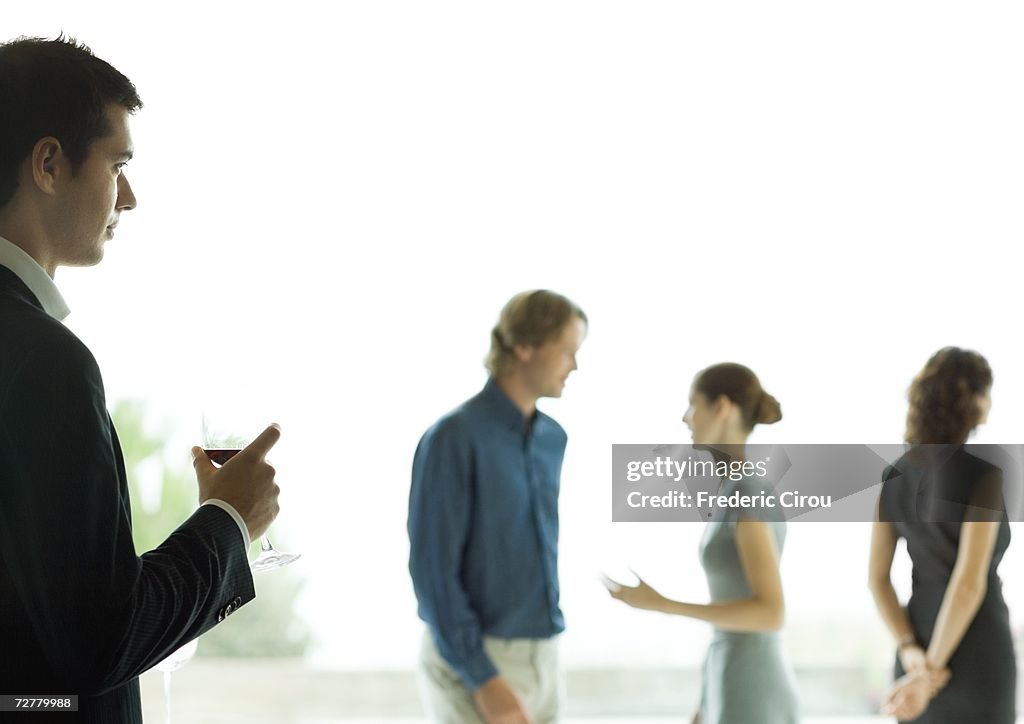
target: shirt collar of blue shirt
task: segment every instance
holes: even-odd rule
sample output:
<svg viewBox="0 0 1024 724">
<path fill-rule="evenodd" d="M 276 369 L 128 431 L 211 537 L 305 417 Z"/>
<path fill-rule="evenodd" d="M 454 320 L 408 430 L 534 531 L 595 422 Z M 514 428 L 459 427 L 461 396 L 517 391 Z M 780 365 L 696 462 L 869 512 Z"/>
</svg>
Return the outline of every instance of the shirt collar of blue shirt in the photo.
<svg viewBox="0 0 1024 724">
<path fill-rule="evenodd" d="M 546 415 L 536 409 L 533 418 L 527 418 L 498 385 L 492 376 L 487 382 L 481 394 L 497 418 L 514 432 L 530 434 L 537 431 L 538 426 L 542 425 Z"/>
</svg>

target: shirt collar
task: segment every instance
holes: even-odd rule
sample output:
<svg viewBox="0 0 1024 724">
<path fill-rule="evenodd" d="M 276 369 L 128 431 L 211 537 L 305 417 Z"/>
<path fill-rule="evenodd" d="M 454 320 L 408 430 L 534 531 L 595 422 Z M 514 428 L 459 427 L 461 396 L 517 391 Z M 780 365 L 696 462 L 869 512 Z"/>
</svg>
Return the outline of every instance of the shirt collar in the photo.
<svg viewBox="0 0 1024 724">
<path fill-rule="evenodd" d="M 520 433 L 530 432 L 536 428 L 536 424 L 543 418 L 543 413 L 537 410 L 532 418 L 527 418 L 519 408 L 512 401 L 500 387 L 492 376 L 486 383 L 481 395 L 487 402 L 489 407 L 500 421 L 513 430 Z"/>
<path fill-rule="evenodd" d="M 41 304 L 46 313 L 57 320 L 65 319 L 70 311 L 65 301 L 54 282 L 46 272 L 32 257 L 19 247 L 0 236 L 0 265 L 10 269 L 28 288 Z"/>
</svg>

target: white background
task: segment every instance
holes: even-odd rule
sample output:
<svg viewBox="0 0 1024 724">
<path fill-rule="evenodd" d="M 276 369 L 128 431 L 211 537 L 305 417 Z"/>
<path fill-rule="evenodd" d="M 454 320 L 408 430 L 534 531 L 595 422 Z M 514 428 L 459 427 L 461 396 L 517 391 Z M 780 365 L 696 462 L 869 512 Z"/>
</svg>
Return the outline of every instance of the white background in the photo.
<svg viewBox="0 0 1024 724">
<path fill-rule="evenodd" d="M 976 441 L 1019 443 L 1024 396 L 1017 247 L 1022 237 L 1024 13 L 1016 3 L 958 3 L 392 2 L 298 3 L 184 3 L 153 10 L 112 2 L 4 5 L 0 36 L 74 34 L 135 80 L 146 106 L 132 122 L 137 156 L 127 169 L 140 206 L 125 216 L 101 266 L 57 273 L 73 313 L 67 322 L 97 354 L 111 399 L 145 398 L 155 421 L 172 420 L 181 462 L 197 439 L 202 396 L 215 385 L 244 390 L 285 432 L 273 458 L 284 493 L 276 532 L 298 551 L 308 584 L 301 608 L 317 634 L 316 664 L 345 668 L 412 667 L 420 629 L 407 572 L 406 508 L 412 451 L 428 424 L 480 388 L 489 332 L 505 299 L 524 288 L 551 287 L 577 300 L 591 318 L 590 333 L 563 399 L 542 404 L 571 434 L 563 472 L 561 564 L 568 664 L 697 663 L 707 634 L 703 625 L 631 611 L 609 599 L 596 582 L 596 572 L 633 566 L 669 594 L 704 601 L 695 526 L 610 524 L 610 444 L 686 441 L 682 415 L 690 379 L 703 366 L 727 359 L 749 364 L 783 405 L 784 421 L 756 433 L 753 442 L 897 442 L 902 438 L 906 386 L 933 350 L 951 344 L 981 350 L 995 371 L 992 415 Z M 821 624 L 825 659 L 833 631 L 846 620 L 878 624 L 865 586 L 868 525 L 791 525 L 783 566 L 790 634 Z M 1002 568 L 1016 622 L 1024 616 L 1023 545 L 1017 541 Z"/>
</svg>

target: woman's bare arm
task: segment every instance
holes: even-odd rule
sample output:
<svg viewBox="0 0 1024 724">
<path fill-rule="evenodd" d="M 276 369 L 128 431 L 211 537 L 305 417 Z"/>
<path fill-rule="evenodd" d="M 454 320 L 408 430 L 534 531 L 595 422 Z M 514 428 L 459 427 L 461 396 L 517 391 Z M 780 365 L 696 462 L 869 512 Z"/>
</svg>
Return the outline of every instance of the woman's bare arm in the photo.
<svg viewBox="0 0 1024 724">
<path fill-rule="evenodd" d="M 742 521 L 736 524 L 736 541 L 741 564 L 751 590 L 750 598 L 704 604 L 696 604 L 674 601 L 666 598 L 642 580 L 634 587 L 607 581 L 611 596 L 632 606 L 706 621 L 723 630 L 750 632 L 779 630 L 784 621 L 784 601 L 779 566 L 779 555 L 770 525 L 760 521 Z"/>
<path fill-rule="evenodd" d="M 1000 526 L 999 522 L 964 522 L 961 528 L 957 559 L 945 592 L 927 652 L 928 668 L 937 669 L 944 668 L 966 632 L 986 594 L 989 569 Z"/>
<path fill-rule="evenodd" d="M 915 636 L 906 613 L 899 601 L 891 580 L 891 568 L 897 546 L 897 533 L 892 523 L 876 520 L 872 527 L 869 562 L 868 586 L 873 596 L 877 610 L 886 626 L 899 646 L 915 642 Z"/>
</svg>

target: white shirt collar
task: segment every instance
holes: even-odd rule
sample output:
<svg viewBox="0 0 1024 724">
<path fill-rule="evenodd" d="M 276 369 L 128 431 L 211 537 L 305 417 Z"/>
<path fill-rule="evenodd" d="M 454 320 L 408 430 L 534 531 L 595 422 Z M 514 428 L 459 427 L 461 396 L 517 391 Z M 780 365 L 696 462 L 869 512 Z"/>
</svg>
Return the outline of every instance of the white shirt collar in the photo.
<svg viewBox="0 0 1024 724">
<path fill-rule="evenodd" d="M 65 301 L 54 282 L 46 272 L 32 257 L 19 247 L 0 236 L 0 265 L 8 268 L 22 281 L 41 303 L 45 312 L 57 320 L 62 320 L 67 317 L 70 311 Z"/>
</svg>

